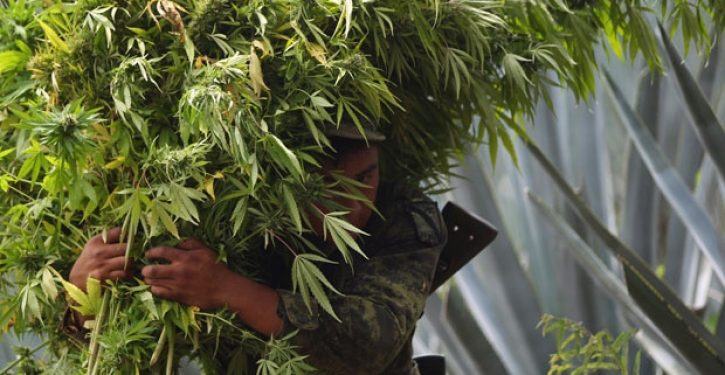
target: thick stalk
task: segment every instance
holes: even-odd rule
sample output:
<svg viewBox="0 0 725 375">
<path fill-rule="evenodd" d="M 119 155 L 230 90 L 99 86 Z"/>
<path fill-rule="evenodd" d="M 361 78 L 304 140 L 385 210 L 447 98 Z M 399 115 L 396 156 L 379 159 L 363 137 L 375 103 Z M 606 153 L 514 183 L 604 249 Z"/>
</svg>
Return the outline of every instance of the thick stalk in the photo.
<svg viewBox="0 0 725 375">
<path fill-rule="evenodd" d="M 96 317 L 96 320 L 93 329 L 89 346 L 89 361 L 87 371 L 87 375 L 95 375 L 98 367 L 97 364 L 97 360 L 99 352 L 98 337 L 104 323 L 106 317 L 106 313 L 111 293 L 107 290 L 103 289 L 102 303 L 99 311 Z"/>
<path fill-rule="evenodd" d="M 166 367 L 166 375 L 173 375 L 174 349 L 174 333 L 172 328 L 167 331 L 168 337 L 168 347 Z"/>
<path fill-rule="evenodd" d="M 152 367 L 157 363 L 160 356 L 160 354 L 164 347 L 166 342 L 166 330 L 167 328 L 165 322 L 158 340 L 157 345 L 152 355 L 149 363 Z"/>
</svg>

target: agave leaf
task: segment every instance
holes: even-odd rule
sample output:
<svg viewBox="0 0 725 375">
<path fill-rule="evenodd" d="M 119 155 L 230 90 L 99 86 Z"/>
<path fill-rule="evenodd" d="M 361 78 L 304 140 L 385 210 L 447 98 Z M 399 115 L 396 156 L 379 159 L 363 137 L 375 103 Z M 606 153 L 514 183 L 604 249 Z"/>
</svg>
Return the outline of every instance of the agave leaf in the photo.
<svg viewBox="0 0 725 375">
<path fill-rule="evenodd" d="M 725 283 L 725 262 L 723 255 L 725 244 L 722 238 L 705 211 L 694 198 L 689 190 L 667 159 L 637 115 L 628 104 L 620 90 L 605 70 L 605 78 L 623 122 L 655 181 L 675 212 L 679 215 L 700 248 L 708 257 L 720 281 Z"/>
<path fill-rule="evenodd" d="M 426 313 L 420 321 L 421 328 L 426 329 L 430 324 L 430 330 L 437 332 L 434 341 L 439 341 L 443 344 L 441 350 L 435 352 L 442 352 L 446 357 L 446 364 L 453 374 L 502 374 L 507 372 L 506 368 L 497 353 L 492 347 L 489 339 L 482 334 L 479 327 L 459 298 L 443 299 L 439 297 L 429 298 L 426 308 Z"/>
<path fill-rule="evenodd" d="M 661 24 L 657 23 L 661 34 L 661 40 L 664 46 L 682 94 L 687 105 L 689 112 L 693 119 L 691 123 L 700 141 L 718 168 L 721 178 L 725 178 L 725 133 L 722 125 L 718 120 L 713 110 L 698 84 L 684 64 Z"/>
<path fill-rule="evenodd" d="M 648 316 L 675 346 L 700 369 L 707 373 L 718 373 L 725 370 L 725 344 L 710 333 L 696 316 L 677 297 L 674 292 L 653 273 L 642 259 L 608 230 L 604 224 L 599 221 L 591 210 L 574 191 L 536 145 L 530 141 L 527 147 L 556 183 L 579 215 L 604 242 L 607 246 L 622 263 L 626 272 L 628 288 Z M 685 335 L 690 335 L 694 345 L 680 347 L 678 343 Z"/>
<path fill-rule="evenodd" d="M 621 226 L 621 238 L 647 262 L 654 262 L 656 253 L 655 232 L 656 228 L 653 224 L 656 216 L 657 198 L 656 185 L 646 168 L 638 153 L 629 151 L 629 158 L 627 168 L 626 202 L 623 207 L 623 211 Z M 637 92 L 637 112 L 642 117 L 652 133 L 656 135 L 659 113 L 659 96 L 661 84 L 660 76 L 656 74 L 647 74 L 642 77 Z"/>
<path fill-rule="evenodd" d="M 725 364 L 720 357 L 704 354 L 710 352 L 697 336 L 688 331 L 687 326 L 679 316 L 671 312 L 653 317 L 651 311 L 641 305 L 642 301 L 654 304 L 662 304 L 662 299 L 657 297 L 646 287 L 642 289 L 644 294 L 640 296 L 630 296 L 632 280 L 638 280 L 634 285 L 645 286 L 638 278 L 637 270 L 630 263 L 623 261 L 628 282 L 629 288 L 614 274 L 594 252 L 564 220 L 535 195 L 529 192 L 529 198 L 534 204 L 547 218 L 547 222 L 554 226 L 570 245 L 568 248 L 577 260 L 610 296 L 617 301 L 619 305 L 627 311 L 639 327 L 662 339 L 667 338 L 667 351 L 672 352 L 671 346 L 677 349 L 691 362 L 691 366 L 707 373 L 714 373 L 725 369 Z M 658 347 L 644 346 L 645 350 L 660 351 Z M 668 353 L 672 356 L 680 357 L 673 353 Z M 645 270 L 650 273 L 649 268 Z M 655 359 L 660 358 L 655 355 Z"/>
<path fill-rule="evenodd" d="M 479 360 L 478 366 L 485 366 L 483 373 L 496 373 L 491 371 L 500 366 L 508 369 L 512 373 L 516 373 L 520 370 L 525 369 L 531 370 L 531 365 L 536 362 L 530 357 L 521 356 L 518 362 L 506 361 L 506 355 L 500 351 L 502 342 L 495 325 L 490 324 L 495 322 L 486 318 L 487 310 L 480 307 L 490 307 L 491 300 L 484 302 L 472 296 L 479 295 L 477 288 L 479 284 L 464 281 L 465 275 L 456 276 L 456 281 L 460 283 L 456 288 L 452 288 L 447 297 L 446 311 L 451 327 L 474 357 L 479 353 L 485 353 L 486 361 Z"/>
<path fill-rule="evenodd" d="M 690 280 L 696 279 L 700 270 L 699 252 L 687 243 L 692 241 L 687 234 L 687 230 L 677 215 L 670 215 L 666 231 L 665 248 L 666 261 L 665 266 L 665 277 L 670 285 L 676 288 L 685 302 L 689 304 L 688 296 L 692 290 L 688 285 Z M 671 123 L 677 124 L 681 131 L 674 164 L 687 185 L 693 190 L 702 185 L 697 175 L 703 176 L 699 171 L 704 168 L 703 160 L 704 151 L 693 126 L 685 127 L 679 126 L 687 115 L 681 110 L 675 115 L 665 115 Z M 707 62 L 703 63 L 697 79 L 705 95 L 711 99 L 711 103 L 717 103 L 721 94 L 725 92 L 725 75 L 717 73 L 721 71 L 719 63 L 725 56 L 725 50 L 716 45 L 712 51 Z M 672 89 L 663 90 L 663 98 L 668 101 L 662 108 L 681 108 L 681 100 L 674 80 L 668 80 L 673 85 Z M 667 154 L 671 154 L 673 150 L 669 149 Z M 717 171 L 713 168 L 713 172 L 717 175 Z M 699 253 L 694 255 L 692 251 Z"/>
<path fill-rule="evenodd" d="M 542 307 L 531 281 L 531 276 L 526 274 L 533 272 L 533 268 L 546 269 L 544 264 L 531 262 L 527 270 L 521 263 L 514 248 L 514 241 L 502 216 L 501 200 L 491 178 L 491 170 L 484 165 L 485 152 L 475 156 L 468 156 L 459 173 L 467 178 L 455 179 L 450 183 L 456 188 L 449 198 L 485 218 L 499 228 L 499 235 L 494 243 L 473 259 L 470 265 L 465 267 L 467 278 L 457 278 L 451 289 L 468 288 L 465 295 L 472 300 L 465 302 L 470 306 L 483 312 L 475 315 L 486 319 L 487 323 L 481 322 L 475 323 L 481 327 L 486 327 L 485 335 L 493 340 L 491 344 L 509 369 L 516 373 L 538 373 L 537 363 L 545 363 L 550 355 L 555 349 L 549 340 L 541 336 L 535 326 L 542 313 Z M 505 158 L 501 167 L 509 167 L 513 170 L 512 161 Z M 550 277 L 548 288 L 554 289 L 556 286 Z M 556 303 L 560 300 L 554 296 L 553 302 Z M 547 293 L 539 290 L 540 295 Z"/>
<path fill-rule="evenodd" d="M 672 374 L 691 374 L 696 372 L 687 361 L 682 358 L 678 353 L 668 349 L 668 345 L 671 345 L 661 338 L 652 333 L 643 330 L 636 333 L 634 338 L 638 343 L 640 347 L 644 348 L 657 364 L 660 367 L 667 373 Z M 647 373 L 642 370 L 642 366 L 635 366 L 635 368 L 640 368 L 640 374 Z M 650 368 L 650 373 L 655 373 L 655 368 Z"/>
</svg>

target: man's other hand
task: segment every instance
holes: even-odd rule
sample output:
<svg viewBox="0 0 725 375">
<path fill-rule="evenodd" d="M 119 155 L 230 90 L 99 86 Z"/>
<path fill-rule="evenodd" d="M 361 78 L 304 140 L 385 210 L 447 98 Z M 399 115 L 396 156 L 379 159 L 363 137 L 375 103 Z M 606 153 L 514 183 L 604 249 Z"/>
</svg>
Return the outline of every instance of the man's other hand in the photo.
<svg viewBox="0 0 725 375">
<path fill-rule="evenodd" d="M 110 229 L 107 233 L 107 240 L 105 243 L 101 234 L 92 237 L 85 245 L 83 250 L 71 269 L 69 277 L 70 282 L 84 291 L 86 290 L 86 282 L 89 276 L 102 282 L 106 280 L 116 280 L 128 278 L 131 274 L 130 269 L 132 265 L 130 263 L 126 266 L 125 254 L 127 243 L 119 243 L 121 232 L 121 228 L 117 227 Z"/>
</svg>

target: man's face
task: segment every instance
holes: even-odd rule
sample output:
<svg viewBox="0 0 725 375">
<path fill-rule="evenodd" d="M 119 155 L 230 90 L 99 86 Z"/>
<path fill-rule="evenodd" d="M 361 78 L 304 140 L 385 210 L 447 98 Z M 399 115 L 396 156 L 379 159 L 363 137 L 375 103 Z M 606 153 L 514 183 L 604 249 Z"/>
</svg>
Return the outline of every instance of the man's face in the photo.
<svg viewBox="0 0 725 375">
<path fill-rule="evenodd" d="M 352 148 L 342 154 L 335 160 L 327 159 L 322 164 L 323 173 L 328 174 L 332 172 L 337 173 L 366 185 L 370 187 L 359 189 L 370 202 L 375 203 L 379 184 L 378 149 L 374 144 L 369 147 Z M 367 223 L 371 215 L 371 209 L 363 203 L 357 200 L 337 196 L 332 200 L 348 209 L 350 213 L 345 217 L 349 222 L 358 228 L 363 228 Z M 320 219 L 313 214 L 311 218 L 311 223 L 314 230 L 318 235 L 323 235 L 322 224 Z"/>
</svg>

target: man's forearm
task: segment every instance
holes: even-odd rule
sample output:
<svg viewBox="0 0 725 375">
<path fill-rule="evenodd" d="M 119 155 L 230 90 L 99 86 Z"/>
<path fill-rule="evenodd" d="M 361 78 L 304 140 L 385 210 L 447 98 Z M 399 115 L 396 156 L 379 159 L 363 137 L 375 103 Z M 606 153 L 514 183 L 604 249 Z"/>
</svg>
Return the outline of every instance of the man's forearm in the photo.
<svg viewBox="0 0 725 375">
<path fill-rule="evenodd" d="M 283 320 L 277 315 L 277 310 L 279 302 L 279 296 L 275 290 L 267 286 L 260 284 L 240 275 L 231 272 L 225 278 L 220 286 L 220 295 L 219 299 L 222 306 L 226 306 L 229 310 L 237 314 L 238 317 L 249 326 L 258 332 L 266 336 L 277 336 L 282 332 L 283 326 Z"/>
</svg>

